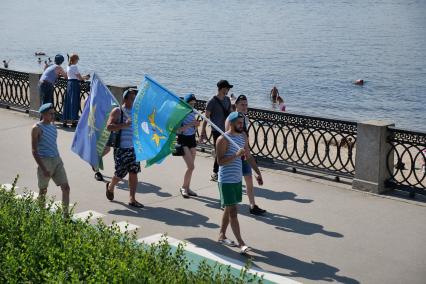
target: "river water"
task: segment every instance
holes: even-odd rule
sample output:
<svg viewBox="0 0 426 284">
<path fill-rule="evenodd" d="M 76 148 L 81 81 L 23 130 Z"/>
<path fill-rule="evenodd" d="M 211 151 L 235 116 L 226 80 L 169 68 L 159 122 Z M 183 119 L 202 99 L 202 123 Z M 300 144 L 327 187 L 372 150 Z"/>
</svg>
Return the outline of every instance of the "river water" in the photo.
<svg viewBox="0 0 426 284">
<path fill-rule="evenodd" d="M 235 95 L 246 94 L 252 106 L 270 109 L 269 92 L 273 85 L 277 86 L 286 103 L 289 112 L 359 121 L 373 119 L 390 120 L 400 127 L 426 131 L 425 109 L 426 99 L 426 0 L 354 0 L 350 1 L 306 0 L 283 1 L 275 0 L 256 1 L 252 0 L 156 0 L 133 1 L 103 0 L 84 1 L 32 0 L 0 0 L 0 59 L 11 59 L 9 68 L 26 71 L 41 71 L 34 51 L 42 51 L 53 58 L 55 54 L 77 52 L 80 56 L 79 66 L 82 73 L 97 72 L 106 83 L 121 85 L 138 85 L 146 73 L 178 94 L 193 92 L 200 98 L 207 98 L 215 94 L 217 80 L 227 79 L 235 86 L 232 91 Z M 364 86 L 352 85 L 352 81 L 360 78 L 366 81 Z"/>
</svg>

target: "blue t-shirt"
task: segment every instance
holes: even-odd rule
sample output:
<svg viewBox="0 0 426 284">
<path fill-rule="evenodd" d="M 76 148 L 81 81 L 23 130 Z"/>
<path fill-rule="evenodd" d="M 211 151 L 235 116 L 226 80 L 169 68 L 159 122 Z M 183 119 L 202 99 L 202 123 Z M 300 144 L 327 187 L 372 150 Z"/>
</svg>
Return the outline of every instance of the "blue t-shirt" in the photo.
<svg viewBox="0 0 426 284">
<path fill-rule="evenodd" d="M 182 123 L 182 126 L 185 126 L 191 123 L 195 120 L 196 120 L 195 115 L 196 115 L 195 112 L 190 112 L 185 118 Z M 195 134 L 195 127 L 190 127 L 186 129 L 180 134 L 187 136 L 191 136 Z"/>
</svg>

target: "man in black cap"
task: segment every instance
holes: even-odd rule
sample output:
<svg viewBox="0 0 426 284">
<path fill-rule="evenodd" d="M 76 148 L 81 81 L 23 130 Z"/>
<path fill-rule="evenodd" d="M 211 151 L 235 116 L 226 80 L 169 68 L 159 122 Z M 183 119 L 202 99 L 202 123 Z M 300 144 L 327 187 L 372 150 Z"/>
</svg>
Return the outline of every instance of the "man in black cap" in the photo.
<svg viewBox="0 0 426 284">
<path fill-rule="evenodd" d="M 223 131 L 225 131 L 225 122 L 228 115 L 232 112 L 231 107 L 231 100 L 227 95 L 229 91 L 233 86 L 226 80 L 220 80 L 217 84 L 218 89 L 217 94 L 210 99 L 207 103 L 205 115 L 208 118 Z M 211 177 L 211 181 L 217 181 L 218 177 L 218 172 L 219 168 L 216 157 L 215 160 L 213 170 Z M 201 136 L 201 141 L 206 140 L 206 128 L 207 122 L 203 120 Z M 216 147 L 216 142 L 218 138 L 221 134 L 212 127 L 212 134 L 214 142 L 214 146 Z"/>
</svg>

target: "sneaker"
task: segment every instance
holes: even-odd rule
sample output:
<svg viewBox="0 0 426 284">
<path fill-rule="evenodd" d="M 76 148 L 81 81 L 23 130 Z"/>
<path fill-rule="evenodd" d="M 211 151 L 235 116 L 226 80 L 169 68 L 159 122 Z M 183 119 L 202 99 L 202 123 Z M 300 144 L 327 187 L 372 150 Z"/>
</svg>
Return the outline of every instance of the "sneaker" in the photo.
<svg viewBox="0 0 426 284">
<path fill-rule="evenodd" d="M 211 181 L 217 182 L 218 180 L 218 174 L 217 173 L 213 173 L 211 176 Z"/>
<path fill-rule="evenodd" d="M 103 181 L 104 180 L 103 176 L 100 172 L 96 172 L 94 176 L 97 181 Z"/>
<path fill-rule="evenodd" d="M 266 212 L 266 210 L 260 208 L 256 205 L 254 205 L 254 207 L 250 209 L 250 214 L 256 215 L 260 215 Z"/>
<path fill-rule="evenodd" d="M 196 192 L 195 192 L 190 189 L 188 189 L 187 192 L 188 195 L 191 196 L 198 196 Z"/>
<path fill-rule="evenodd" d="M 189 195 L 187 190 L 183 188 L 180 188 L 180 192 L 184 199 L 185 198 L 189 198 Z"/>
</svg>

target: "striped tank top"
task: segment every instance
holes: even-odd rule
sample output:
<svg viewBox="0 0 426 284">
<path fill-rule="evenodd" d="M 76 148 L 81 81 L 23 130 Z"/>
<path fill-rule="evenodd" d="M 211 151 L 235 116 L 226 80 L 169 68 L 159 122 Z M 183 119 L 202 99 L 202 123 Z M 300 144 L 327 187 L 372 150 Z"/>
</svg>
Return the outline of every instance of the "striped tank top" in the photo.
<svg viewBox="0 0 426 284">
<path fill-rule="evenodd" d="M 185 117 L 182 123 L 182 127 L 183 126 L 187 125 L 191 123 L 195 120 L 196 120 L 195 113 L 196 112 L 191 112 Z M 182 132 L 182 135 L 189 136 L 194 135 L 195 133 L 195 127 L 191 127 Z"/>
<path fill-rule="evenodd" d="M 43 158 L 52 157 L 58 157 L 59 155 L 58 149 L 57 146 L 57 131 L 56 127 L 52 124 L 44 124 L 40 122 L 36 125 L 41 129 L 41 133 L 38 145 L 38 155 Z"/>
<path fill-rule="evenodd" d="M 121 129 L 121 133 L 120 148 L 133 148 L 133 129 L 131 125 L 130 127 Z M 120 109 L 124 112 L 123 117 L 123 122 L 124 122 L 129 118 L 131 118 L 131 110 L 124 108 Z"/>
<path fill-rule="evenodd" d="M 46 81 L 52 84 L 54 84 L 58 76 L 56 72 L 56 67 L 59 66 L 55 64 L 50 66 L 43 72 L 43 73 L 40 79 L 40 81 Z"/>
<path fill-rule="evenodd" d="M 218 181 L 221 183 L 238 183 L 242 181 L 242 160 L 239 156 L 231 162 L 223 166 L 219 166 Z M 226 134 L 230 137 L 240 148 L 244 149 L 245 143 L 245 136 L 242 134 L 232 135 L 228 133 Z M 227 157 L 232 156 L 239 150 L 232 143 L 228 142 L 227 150 L 224 156 Z"/>
</svg>

